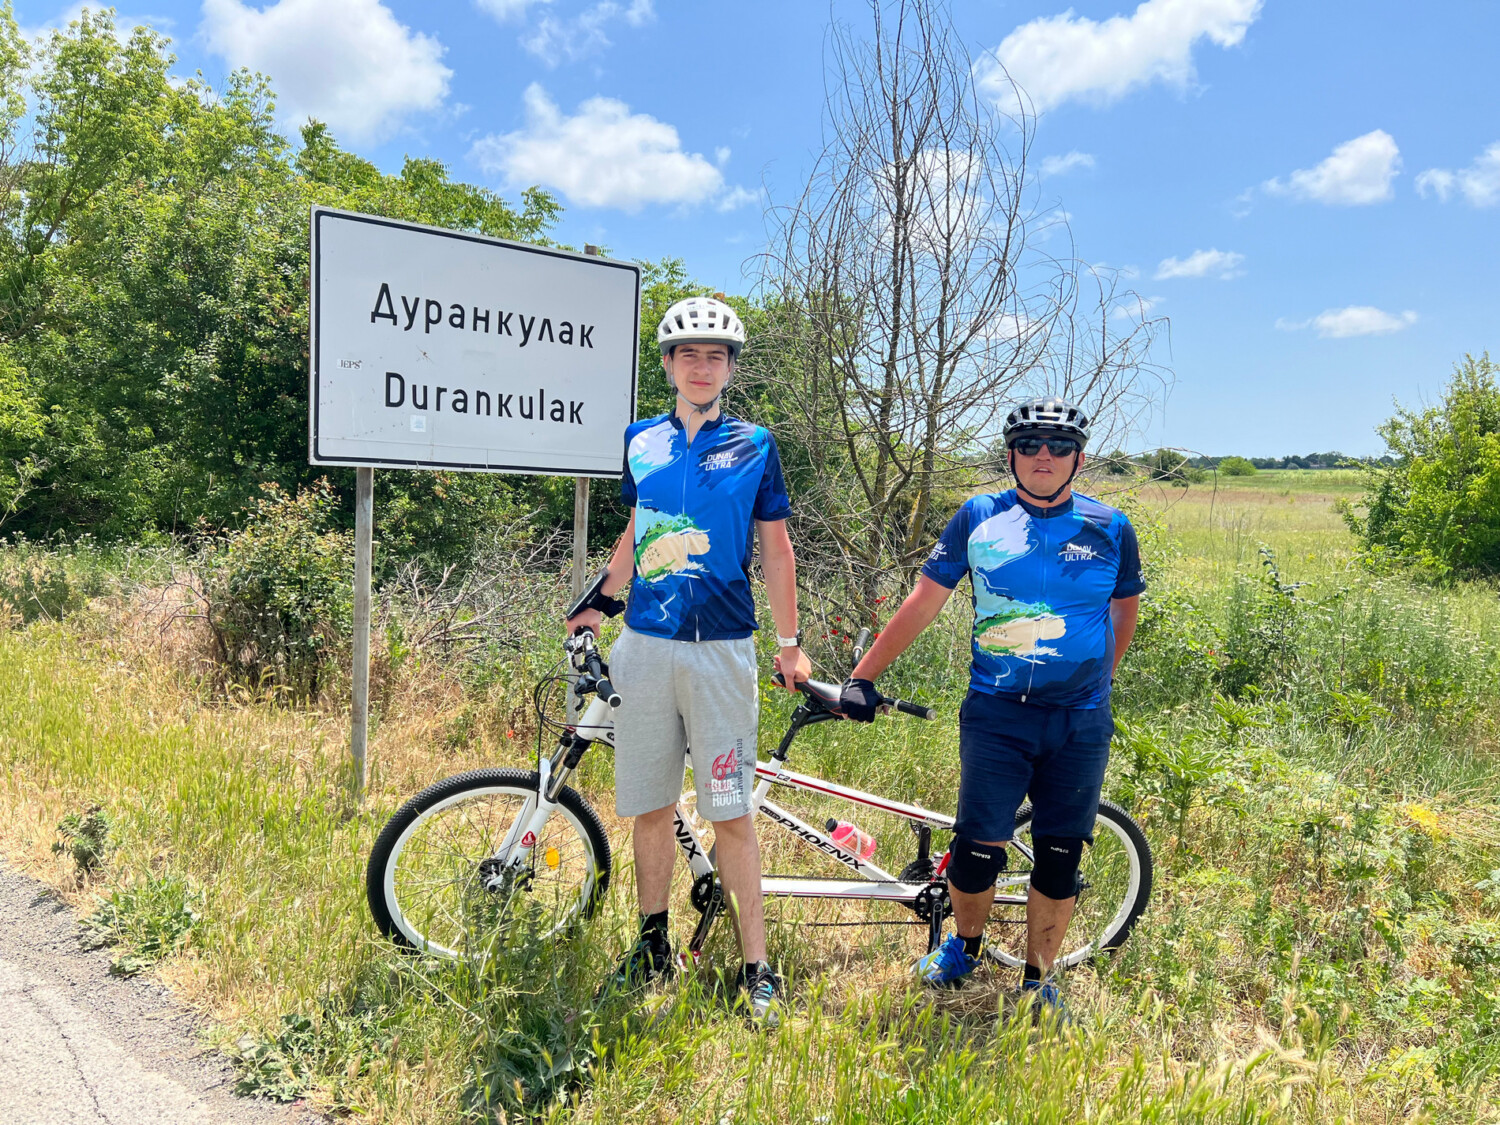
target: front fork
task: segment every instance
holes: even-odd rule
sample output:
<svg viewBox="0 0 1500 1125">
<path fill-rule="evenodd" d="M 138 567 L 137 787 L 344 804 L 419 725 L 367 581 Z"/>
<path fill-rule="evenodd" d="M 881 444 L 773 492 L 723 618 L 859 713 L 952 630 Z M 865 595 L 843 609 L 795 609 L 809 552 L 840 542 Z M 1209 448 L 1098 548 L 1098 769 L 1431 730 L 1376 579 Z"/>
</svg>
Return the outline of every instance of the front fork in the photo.
<svg viewBox="0 0 1500 1125">
<path fill-rule="evenodd" d="M 608 704 L 596 696 L 574 726 L 564 733 L 552 755 L 539 761 L 537 795 L 527 801 L 496 852 L 486 864 L 490 871 L 486 884 L 491 890 L 499 885 L 507 872 L 515 873 L 530 867 L 530 858 L 547 822 L 556 810 L 559 793 L 593 742 L 578 731 L 598 731 L 602 738 L 613 745 L 614 739 Z"/>
</svg>

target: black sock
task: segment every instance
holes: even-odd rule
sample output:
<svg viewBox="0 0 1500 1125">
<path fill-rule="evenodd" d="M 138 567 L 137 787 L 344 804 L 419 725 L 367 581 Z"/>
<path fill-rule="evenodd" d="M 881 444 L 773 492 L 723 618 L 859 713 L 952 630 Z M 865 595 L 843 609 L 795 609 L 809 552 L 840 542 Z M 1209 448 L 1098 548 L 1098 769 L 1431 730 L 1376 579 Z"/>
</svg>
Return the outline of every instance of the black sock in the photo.
<svg viewBox="0 0 1500 1125">
<path fill-rule="evenodd" d="M 962 937 L 964 944 L 964 949 L 967 956 L 972 957 L 978 957 L 981 950 L 983 938 L 983 932 L 972 937 Z"/>
<path fill-rule="evenodd" d="M 1023 975 L 1023 983 L 1028 982 L 1040 982 L 1042 979 L 1042 972 L 1040 968 L 1029 963 L 1024 966 Z"/>
<path fill-rule="evenodd" d="M 664 948 L 669 945 L 668 914 L 667 909 L 653 914 L 642 916 L 641 927 L 641 936 L 649 940 L 654 944 Z"/>
</svg>

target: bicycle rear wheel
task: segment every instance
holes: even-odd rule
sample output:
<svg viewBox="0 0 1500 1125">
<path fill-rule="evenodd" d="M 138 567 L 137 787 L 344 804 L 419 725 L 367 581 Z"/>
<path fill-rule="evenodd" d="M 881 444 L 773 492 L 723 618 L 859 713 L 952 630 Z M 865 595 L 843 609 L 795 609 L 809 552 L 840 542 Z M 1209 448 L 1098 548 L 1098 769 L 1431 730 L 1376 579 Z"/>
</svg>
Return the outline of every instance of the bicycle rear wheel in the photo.
<svg viewBox="0 0 1500 1125">
<path fill-rule="evenodd" d="M 1079 871 L 1080 889 L 1064 944 L 1055 965 L 1067 969 L 1121 946 L 1143 913 L 1150 896 L 1153 872 L 1151 850 L 1143 832 L 1123 808 L 1111 802 L 1101 801 L 1095 825 L 1095 843 L 1084 851 Z M 986 931 L 987 954 L 1004 964 L 1017 968 L 1024 964 L 1026 944 L 1026 906 L 996 904 Z M 1032 806 L 1028 802 L 1017 813 L 1013 840 L 1031 850 Z M 1032 863 L 1014 846 L 1007 848 L 1009 867 L 1002 877 L 1028 874 Z M 1011 892 L 1020 900 L 1027 896 L 1028 886 L 1024 881 Z"/>
<path fill-rule="evenodd" d="M 384 827 L 372 849 L 366 877 L 367 898 L 376 923 L 395 943 L 432 955 L 455 958 L 479 951 L 489 942 L 507 940 L 522 932 L 548 938 L 578 919 L 590 916 L 608 885 L 611 859 L 607 836 L 593 808 L 571 787 L 561 789 L 557 808 L 532 849 L 528 867 L 497 882 L 496 875 L 507 857 L 499 855 L 514 824 L 535 809 L 539 780 L 536 771 L 492 768 L 468 772 L 436 783 L 407 801 Z"/>
</svg>

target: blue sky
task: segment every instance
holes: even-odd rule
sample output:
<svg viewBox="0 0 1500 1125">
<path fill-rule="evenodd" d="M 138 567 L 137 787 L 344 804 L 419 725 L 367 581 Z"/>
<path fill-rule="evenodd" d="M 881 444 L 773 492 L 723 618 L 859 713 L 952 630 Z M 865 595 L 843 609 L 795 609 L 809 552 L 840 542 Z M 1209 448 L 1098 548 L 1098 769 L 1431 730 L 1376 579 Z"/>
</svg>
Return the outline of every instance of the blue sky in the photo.
<svg viewBox="0 0 1500 1125">
<path fill-rule="evenodd" d="M 1478 0 L 1419 5 L 1388 0 L 1079 0 L 1071 6 L 1034 0 L 954 0 L 954 27 L 976 57 L 999 57 L 1042 109 L 1034 150 L 1041 198 L 1066 212 L 1079 257 L 1126 271 L 1129 284 L 1171 325 L 1155 356 L 1175 371 L 1175 387 L 1135 444 L 1167 443 L 1211 453 L 1379 452 L 1375 429 L 1396 399 L 1413 406 L 1436 397 L 1455 359 L 1492 346 L 1500 284 L 1500 120 L 1493 91 L 1493 45 L 1500 40 L 1500 5 Z M 508 192 L 541 181 L 567 204 L 561 239 L 605 244 L 619 257 L 682 257 L 695 278 L 730 291 L 746 291 L 745 264 L 764 241 L 763 204 L 794 197 L 820 143 L 824 36 L 831 9 L 819 2 L 687 3 L 674 0 L 146 0 L 122 6 L 122 22 L 149 22 L 173 38 L 181 73 L 200 69 L 214 83 L 241 64 L 271 76 L 289 124 L 316 114 L 349 147 L 395 171 L 406 153 L 441 158 L 458 176 Z M 79 7 L 17 0 L 17 18 L 30 30 L 64 23 Z M 865 4 L 834 0 L 832 14 L 862 27 L 869 21 Z"/>
</svg>

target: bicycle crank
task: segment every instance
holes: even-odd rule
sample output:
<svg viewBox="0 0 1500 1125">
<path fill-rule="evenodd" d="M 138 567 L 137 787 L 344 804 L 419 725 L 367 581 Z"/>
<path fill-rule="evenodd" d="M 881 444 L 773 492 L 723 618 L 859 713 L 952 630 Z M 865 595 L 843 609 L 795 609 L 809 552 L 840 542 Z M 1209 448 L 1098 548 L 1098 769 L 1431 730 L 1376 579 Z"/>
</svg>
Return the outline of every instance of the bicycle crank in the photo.
<svg viewBox="0 0 1500 1125">
<path fill-rule="evenodd" d="M 716 872 L 708 872 L 696 878 L 690 893 L 690 901 L 693 907 L 699 911 L 701 916 L 687 947 L 687 953 L 695 965 L 706 942 L 713 923 L 723 908 L 725 900 L 722 883 Z"/>
</svg>

